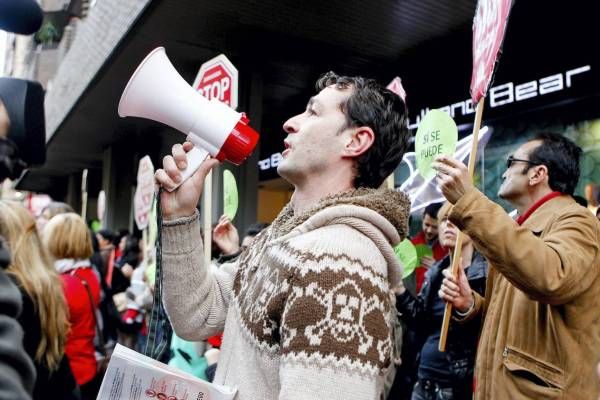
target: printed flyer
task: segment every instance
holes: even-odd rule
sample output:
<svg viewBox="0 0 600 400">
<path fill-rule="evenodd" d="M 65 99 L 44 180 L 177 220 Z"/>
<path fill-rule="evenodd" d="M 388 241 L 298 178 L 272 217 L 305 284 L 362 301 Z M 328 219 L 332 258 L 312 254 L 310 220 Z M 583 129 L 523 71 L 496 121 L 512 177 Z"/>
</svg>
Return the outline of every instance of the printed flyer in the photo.
<svg viewBox="0 0 600 400">
<path fill-rule="evenodd" d="M 113 353 L 99 392 L 97 400 L 226 400 L 233 400 L 237 390 L 228 388 L 205 381 L 171 367 L 138 353 L 124 346 L 118 344 Z"/>
</svg>

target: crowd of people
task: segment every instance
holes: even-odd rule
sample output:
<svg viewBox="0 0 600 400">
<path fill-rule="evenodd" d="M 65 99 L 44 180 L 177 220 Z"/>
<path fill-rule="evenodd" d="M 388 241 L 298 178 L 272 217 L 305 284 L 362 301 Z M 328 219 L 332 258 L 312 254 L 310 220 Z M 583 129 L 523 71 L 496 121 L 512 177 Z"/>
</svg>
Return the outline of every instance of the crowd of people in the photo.
<svg viewBox="0 0 600 400">
<path fill-rule="evenodd" d="M 23 307 L 19 320 L 25 332 L 24 341 L 26 351 L 34 363 L 37 375 L 32 395 L 34 399 L 45 398 L 49 392 L 57 399 L 95 399 L 111 349 L 118 340 L 134 349 L 138 334 L 142 334 L 143 314 L 151 305 L 150 287 L 145 286 L 146 301 L 139 305 L 140 296 L 126 296 L 139 282 L 131 277 L 141 270 L 143 283 L 143 266 L 137 239 L 124 232 L 115 247 L 116 236 L 106 230 L 94 234 L 83 219 L 65 203 L 51 203 L 44 208 L 36 220 L 24 206 L 14 201 L 0 200 L 0 235 L 4 238 L 12 256 L 6 271 L 21 291 Z M 115 300 L 121 296 L 126 297 L 125 303 L 117 308 Z M 137 311 L 142 318 L 130 318 L 132 309 Z"/>
<path fill-rule="evenodd" d="M 143 242 L 124 229 L 116 233 L 102 228 L 95 233 L 67 203 L 51 202 L 36 217 L 19 202 L 0 200 L 0 236 L 4 238 L 11 255 L 6 271 L 19 289 L 22 299 L 22 310 L 17 319 L 24 331 L 23 347 L 35 365 L 36 379 L 32 391 L 32 399 L 45 399 L 50 392 L 55 399 L 96 399 L 112 349 L 118 343 L 143 353 L 149 312 L 152 306 L 152 287 L 148 282 L 145 264 L 153 259 L 153 254 L 144 254 Z M 175 336 L 172 341 L 172 351 L 167 360 L 170 364 L 199 377 L 207 379 L 214 375 L 221 341 L 219 334 L 202 342 L 187 342 Z M 255 224 L 249 227 L 241 241 L 237 229 L 227 217 L 223 216 L 214 228 L 213 239 L 216 244 L 214 266 L 236 258 L 268 224 Z"/>
<path fill-rule="evenodd" d="M 417 249 L 419 267 L 402 279 L 403 266 L 392 248 L 408 235 L 410 201 L 404 193 L 382 188 L 385 179 L 395 170 L 409 144 L 404 100 L 371 80 L 327 73 L 317 83 L 317 94 L 309 99 L 306 110 L 284 122 L 285 148 L 277 172 L 294 186 L 293 198 L 272 223 L 252 225 L 242 239 L 231 220 L 223 215 L 214 227 L 212 263 L 205 266 L 197 207 L 205 176 L 219 161 L 208 158 L 190 179 L 180 182 L 190 144 L 176 145 L 155 175 L 158 183 L 173 192 L 162 191 L 163 302 L 174 331 L 169 358 L 165 361 L 200 378 L 237 389 L 237 399 L 384 399 L 440 400 L 481 399 L 595 399 L 600 392 L 596 366 L 600 360 L 600 321 L 596 307 L 600 298 L 600 223 L 595 215 L 598 202 L 582 207 L 574 197 L 582 150 L 565 136 L 542 132 L 509 154 L 498 195 L 516 208 L 514 219 L 475 187 L 466 166 L 448 156 L 438 156 L 432 166 L 446 202 L 427 206 L 422 214 L 422 230 L 410 239 Z M 154 292 L 146 270 L 155 257 L 143 241 L 126 231 L 115 232 L 105 229 L 94 232 L 67 204 L 51 203 L 35 219 L 21 204 L 2 200 L 0 204 L 0 234 L 11 253 L 5 272 L 21 293 L 23 311 L 17 317 L 25 332 L 22 343 L 37 372 L 32 391 L 33 398 L 95 399 L 112 349 L 117 342 L 143 353 L 148 315 Z M 453 305 L 445 352 L 438 349 L 446 304 Z M 449 271 L 455 253 L 460 252 L 456 277 Z"/>
</svg>

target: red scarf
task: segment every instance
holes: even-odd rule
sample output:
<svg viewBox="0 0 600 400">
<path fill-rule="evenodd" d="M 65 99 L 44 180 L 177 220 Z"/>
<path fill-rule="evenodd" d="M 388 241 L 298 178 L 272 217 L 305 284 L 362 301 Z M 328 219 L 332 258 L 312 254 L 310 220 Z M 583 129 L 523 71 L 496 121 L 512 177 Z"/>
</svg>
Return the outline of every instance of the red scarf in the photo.
<svg viewBox="0 0 600 400">
<path fill-rule="evenodd" d="M 523 214 L 518 217 L 516 221 L 520 226 L 541 206 L 548 201 L 556 197 L 563 195 L 562 193 L 557 191 L 553 191 L 540 199 L 535 203 Z"/>
</svg>

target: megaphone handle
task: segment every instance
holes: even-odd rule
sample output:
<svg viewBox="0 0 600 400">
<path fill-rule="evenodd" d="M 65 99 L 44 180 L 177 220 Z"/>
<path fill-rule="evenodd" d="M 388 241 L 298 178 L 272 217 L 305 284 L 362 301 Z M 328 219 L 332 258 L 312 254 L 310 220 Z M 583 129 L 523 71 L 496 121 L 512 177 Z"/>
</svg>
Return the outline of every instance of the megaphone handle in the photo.
<svg viewBox="0 0 600 400">
<path fill-rule="evenodd" d="M 182 174 L 182 179 L 180 183 L 170 191 L 174 190 L 186 180 L 194 174 L 201 164 L 209 155 L 208 151 L 200 147 L 195 146 L 186 154 L 187 158 L 187 168 L 181 172 Z"/>
</svg>

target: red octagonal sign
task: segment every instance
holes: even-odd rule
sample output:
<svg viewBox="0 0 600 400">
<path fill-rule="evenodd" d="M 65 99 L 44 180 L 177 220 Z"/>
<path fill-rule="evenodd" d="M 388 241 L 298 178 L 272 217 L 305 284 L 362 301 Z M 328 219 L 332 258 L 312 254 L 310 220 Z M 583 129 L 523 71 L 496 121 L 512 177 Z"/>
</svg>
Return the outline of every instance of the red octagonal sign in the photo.
<svg viewBox="0 0 600 400">
<path fill-rule="evenodd" d="M 222 54 L 202 64 L 194 82 L 193 87 L 209 100 L 213 99 L 217 99 L 228 105 L 233 109 L 236 109 L 238 104 L 238 71 L 228 59 Z"/>
</svg>

